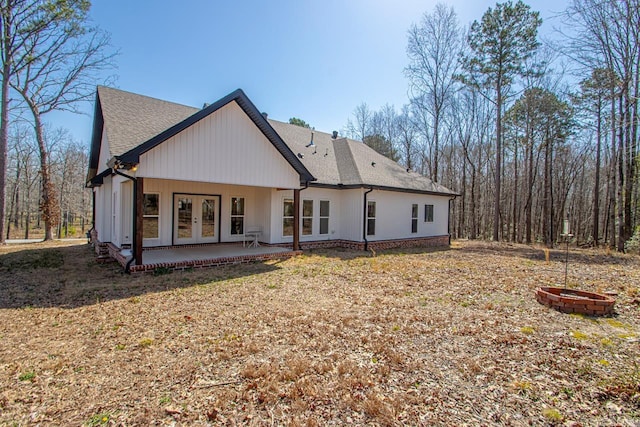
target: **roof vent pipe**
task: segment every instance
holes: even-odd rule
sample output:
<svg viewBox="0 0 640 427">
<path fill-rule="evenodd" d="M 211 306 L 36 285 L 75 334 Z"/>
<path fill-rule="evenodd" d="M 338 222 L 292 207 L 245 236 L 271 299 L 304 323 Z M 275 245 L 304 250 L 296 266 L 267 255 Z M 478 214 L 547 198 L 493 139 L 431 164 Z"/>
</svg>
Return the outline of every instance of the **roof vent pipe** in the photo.
<svg viewBox="0 0 640 427">
<path fill-rule="evenodd" d="M 264 118 L 267 119 L 268 117 L 268 113 L 264 112 L 261 113 Z"/>
<path fill-rule="evenodd" d="M 205 102 L 203 105 L 202 109 L 203 109 L 207 108 L 210 104 Z"/>
<path fill-rule="evenodd" d="M 314 138 L 314 133 L 312 130 L 311 135 L 311 139 L 309 143 L 304 147 L 315 147 Z"/>
<path fill-rule="evenodd" d="M 332 139 L 337 139 L 338 135 L 338 131 L 333 131 L 332 134 Z"/>
</svg>

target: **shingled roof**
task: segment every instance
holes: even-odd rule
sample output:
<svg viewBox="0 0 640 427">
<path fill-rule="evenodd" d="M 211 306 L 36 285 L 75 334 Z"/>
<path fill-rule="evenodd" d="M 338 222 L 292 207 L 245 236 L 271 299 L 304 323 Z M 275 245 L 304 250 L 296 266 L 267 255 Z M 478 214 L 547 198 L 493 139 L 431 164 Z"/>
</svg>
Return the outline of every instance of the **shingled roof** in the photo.
<svg viewBox="0 0 640 427">
<path fill-rule="evenodd" d="M 156 99 L 111 88 L 98 87 L 90 167 L 88 180 L 97 174 L 100 137 L 104 126 L 109 143 L 111 156 L 130 162 L 137 162 L 141 153 L 145 152 L 229 102 L 236 101 L 287 159 L 301 174 L 313 186 L 344 188 L 359 188 L 363 187 L 431 194 L 454 196 L 456 193 L 415 172 L 408 171 L 397 163 L 380 154 L 361 142 L 345 138 L 334 138 L 329 134 L 290 124 L 264 118 L 241 90 L 236 91 L 204 109 L 199 109 Z M 313 133 L 313 144 L 309 146 Z"/>
<path fill-rule="evenodd" d="M 446 195 L 457 195 L 450 190 L 413 171 L 408 171 L 394 161 L 380 154 L 362 142 L 346 138 L 334 138 L 329 134 L 294 125 L 273 120 L 269 120 L 270 124 L 282 137 L 287 144 L 298 156 L 308 169 L 317 179 L 311 186 L 339 186 L 343 188 L 376 187 L 374 188 Z M 312 133 L 314 145 L 309 147 Z"/>
</svg>

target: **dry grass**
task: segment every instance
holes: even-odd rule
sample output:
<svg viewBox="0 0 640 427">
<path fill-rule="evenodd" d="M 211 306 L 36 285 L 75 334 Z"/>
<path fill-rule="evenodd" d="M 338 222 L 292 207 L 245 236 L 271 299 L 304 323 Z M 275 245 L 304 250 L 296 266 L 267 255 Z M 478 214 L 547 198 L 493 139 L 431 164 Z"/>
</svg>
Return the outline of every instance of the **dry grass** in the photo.
<svg viewBox="0 0 640 427">
<path fill-rule="evenodd" d="M 548 264 L 541 248 L 456 241 L 450 251 L 383 252 L 373 256 L 345 250 L 318 251 L 289 260 L 173 274 L 132 278 L 122 274 L 116 265 L 96 265 L 89 246 L 66 243 L 0 247 L 0 425 L 120 425 L 219 424 L 315 426 L 330 425 L 396 425 L 529 424 L 634 425 L 640 423 L 639 309 L 640 258 L 593 251 L 572 252 L 568 283 L 592 291 L 618 291 L 615 318 L 601 319 L 557 313 L 538 304 L 533 296 L 537 286 L 563 283 L 562 252 L 551 251 Z"/>
</svg>

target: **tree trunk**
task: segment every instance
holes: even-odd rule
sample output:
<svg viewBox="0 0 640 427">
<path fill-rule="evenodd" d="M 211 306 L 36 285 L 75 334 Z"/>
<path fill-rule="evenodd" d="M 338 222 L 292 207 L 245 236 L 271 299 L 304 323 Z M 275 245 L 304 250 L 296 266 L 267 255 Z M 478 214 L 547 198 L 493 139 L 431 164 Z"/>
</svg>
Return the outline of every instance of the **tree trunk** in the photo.
<svg viewBox="0 0 640 427">
<path fill-rule="evenodd" d="M 596 154 L 595 177 L 594 187 L 593 206 L 593 223 L 592 236 L 595 248 L 599 246 L 599 219 L 600 203 L 599 199 L 600 191 L 600 178 L 601 156 L 601 130 L 602 118 L 601 113 L 602 101 L 599 95 L 597 103 L 597 117 L 596 140 Z"/>
<path fill-rule="evenodd" d="M 493 239 L 495 241 L 499 241 L 500 217 L 501 180 L 502 150 L 502 120 L 501 122 L 502 99 L 501 82 L 499 78 L 497 85 L 496 110 L 497 111 L 496 118 L 496 158 L 495 181 L 495 191 L 494 210 Z"/>
<path fill-rule="evenodd" d="M 552 236 L 551 226 L 552 220 L 552 215 L 550 207 L 552 203 L 551 197 L 551 157 L 551 150 L 549 138 L 549 130 L 547 129 L 545 137 L 545 148 L 544 171 L 544 187 L 543 208 L 542 229 L 542 233 L 544 237 L 544 243 L 549 247 L 551 246 Z"/>
<path fill-rule="evenodd" d="M 6 176 L 7 162 L 8 133 L 9 107 L 10 102 L 9 97 L 9 79 L 11 63 L 8 58 L 4 58 L 5 62 L 3 65 L 3 75 L 1 87 L 0 113 L 0 245 L 5 244 L 5 235 L 4 231 L 5 217 Z M 4 29 L 3 40 L 7 43 L 8 30 L 5 25 Z M 6 52 L 6 45 L 2 47 L 4 52 Z"/>
<path fill-rule="evenodd" d="M 517 241 L 517 228 L 518 217 L 517 213 L 518 209 L 518 199 L 519 195 L 518 190 L 518 151 L 517 149 L 518 145 L 516 136 L 516 140 L 514 143 L 514 174 L 513 195 L 513 199 L 512 214 L 513 218 L 512 233 L 512 241 L 515 242 Z"/>
<path fill-rule="evenodd" d="M 439 152 L 439 112 L 436 105 L 436 110 L 434 116 L 434 144 L 433 165 L 434 163 L 433 172 L 433 176 L 432 178 L 434 182 L 438 183 L 438 166 L 439 158 L 438 160 Z M 438 102 L 435 99 L 434 102 Z"/>
<path fill-rule="evenodd" d="M 44 138 L 43 127 L 39 113 L 36 106 L 30 105 L 34 120 L 34 127 L 40 155 L 40 172 L 42 183 L 41 211 L 45 225 L 45 230 L 44 241 L 53 240 L 53 228 L 57 223 L 57 218 L 59 213 L 56 206 L 56 201 L 54 187 L 49 174 L 48 152 Z"/>
<path fill-rule="evenodd" d="M 609 196 L 609 233 L 610 238 L 609 243 L 609 248 L 616 249 L 616 230 L 615 226 L 616 210 L 616 195 L 617 189 L 616 166 L 617 162 L 616 141 L 616 110 L 614 92 L 615 90 L 612 86 L 611 93 L 611 117 L 610 121 L 611 125 L 611 154 L 609 174 L 610 175 Z"/>
<path fill-rule="evenodd" d="M 618 185 L 617 189 L 618 217 L 618 231 L 617 250 L 624 253 L 625 237 L 626 236 L 624 215 L 625 211 L 625 204 L 624 193 L 625 187 L 624 164 L 624 131 L 623 133 L 625 116 L 626 114 L 623 109 L 623 96 L 621 92 L 618 101 L 619 105 L 618 136 L 618 146 L 617 150 L 618 154 Z"/>
</svg>

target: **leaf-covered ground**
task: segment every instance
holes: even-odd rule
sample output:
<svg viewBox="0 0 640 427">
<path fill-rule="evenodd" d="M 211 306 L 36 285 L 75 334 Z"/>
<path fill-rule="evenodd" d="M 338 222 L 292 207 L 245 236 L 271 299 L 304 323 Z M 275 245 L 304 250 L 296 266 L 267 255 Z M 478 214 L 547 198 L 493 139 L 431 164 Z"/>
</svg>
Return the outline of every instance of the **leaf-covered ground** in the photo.
<svg viewBox="0 0 640 427">
<path fill-rule="evenodd" d="M 563 251 L 552 251 L 549 263 L 542 249 L 519 245 L 455 242 L 450 250 L 366 253 L 344 250 L 315 251 L 289 260 L 153 276 L 129 278 L 114 264 L 96 265 L 91 248 L 85 244 L 59 243 L 0 247 L 0 425 L 533 425 L 636 425 L 640 423 L 640 257 L 598 251 L 571 251 L 568 284 L 585 290 L 618 292 L 614 317 L 592 318 L 558 313 L 537 303 L 533 293 L 538 286 L 564 283 Z"/>
</svg>

